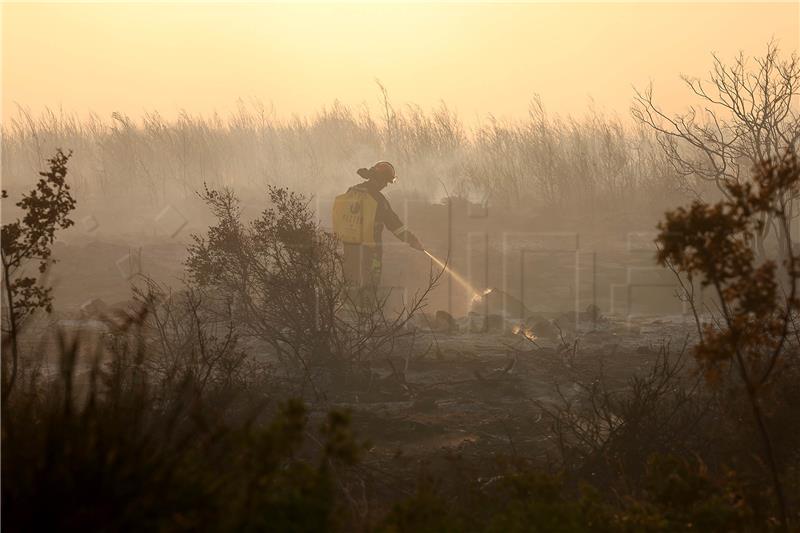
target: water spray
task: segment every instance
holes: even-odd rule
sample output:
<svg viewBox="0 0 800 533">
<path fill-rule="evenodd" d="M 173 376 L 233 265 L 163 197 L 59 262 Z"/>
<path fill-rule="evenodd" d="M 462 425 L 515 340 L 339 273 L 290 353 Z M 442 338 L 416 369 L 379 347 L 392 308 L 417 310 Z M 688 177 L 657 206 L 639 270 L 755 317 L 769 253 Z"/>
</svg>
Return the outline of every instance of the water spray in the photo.
<svg viewBox="0 0 800 533">
<path fill-rule="evenodd" d="M 476 290 L 467 280 L 444 263 L 428 251 L 424 249 L 424 253 L 428 256 L 445 271 L 449 273 L 453 279 L 454 279 L 461 285 L 469 291 L 471 295 L 472 301 L 478 301 L 485 295 L 492 291 L 489 288 L 482 291 Z"/>
</svg>

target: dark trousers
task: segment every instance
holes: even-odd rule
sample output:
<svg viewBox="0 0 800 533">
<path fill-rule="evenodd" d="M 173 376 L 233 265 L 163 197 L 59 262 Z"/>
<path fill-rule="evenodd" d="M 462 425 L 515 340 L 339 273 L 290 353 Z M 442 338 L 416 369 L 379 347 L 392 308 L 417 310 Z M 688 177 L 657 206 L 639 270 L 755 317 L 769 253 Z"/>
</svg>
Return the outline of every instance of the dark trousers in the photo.
<svg viewBox="0 0 800 533">
<path fill-rule="evenodd" d="M 377 288 L 381 282 L 382 258 L 381 249 L 380 245 L 370 246 L 356 244 L 344 243 L 344 252 L 343 263 L 344 275 L 346 280 L 350 286 L 359 288 L 370 287 Z"/>
</svg>

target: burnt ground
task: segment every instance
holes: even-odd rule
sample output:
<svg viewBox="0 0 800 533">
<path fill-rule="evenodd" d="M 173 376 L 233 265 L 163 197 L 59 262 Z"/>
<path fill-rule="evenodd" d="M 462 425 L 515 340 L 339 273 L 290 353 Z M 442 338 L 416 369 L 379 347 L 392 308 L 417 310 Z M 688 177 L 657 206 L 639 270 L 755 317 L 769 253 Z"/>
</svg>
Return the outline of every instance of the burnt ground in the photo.
<svg viewBox="0 0 800 533">
<path fill-rule="evenodd" d="M 542 255 L 527 290 L 542 296 L 534 303 L 526 296 L 529 320 L 509 319 L 494 323 L 490 331 L 478 331 L 471 327 L 463 306 L 454 310 L 456 331 L 431 331 L 435 311 L 447 301 L 445 284 L 427 308 L 428 318 L 416 322 L 413 333 L 391 354 L 374 361 L 370 383 L 354 392 L 331 393 L 319 412 L 332 407 L 350 409 L 356 434 L 370 443 L 362 464 L 379 472 L 411 472 L 433 458 L 454 454 L 479 458 L 520 455 L 554 465 L 555 451 L 551 423 L 542 408 L 580 399 L 581 385 L 601 378 L 608 389 L 624 389 L 632 376 L 647 373 L 665 343 L 676 353 L 695 329 L 690 316 L 675 314 L 676 306 L 669 291 L 666 312 L 637 315 L 613 314 L 615 303 L 604 295 L 613 284 L 623 282 L 631 261 L 623 244 L 604 254 L 598 276 L 607 285 L 591 292 L 584 286 L 579 293 L 582 310 L 595 291 L 601 317 L 596 321 L 581 312 L 576 329 L 574 312 L 563 312 L 576 308 L 575 292 L 568 289 L 574 275 L 575 254 Z M 132 246 L 123 240 L 85 240 L 59 244 L 54 248 L 58 263 L 51 274 L 57 307 L 53 320 L 71 328 L 103 329 L 102 324 L 89 321 L 79 308 L 88 301 L 99 298 L 111 306 L 130 299 L 131 274 L 144 273 L 164 283 L 179 286 L 186 243 L 180 240 L 150 240 Z M 660 300 L 645 300 L 644 310 L 655 308 L 665 299 L 663 286 L 658 286 Z M 540 331 L 543 324 L 559 323 L 561 330 Z M 653 265 L 649 256 L 640 264 Z M 581 268 L 591 268 L 591 262 L 584 261 Z M 532 341 L 521 334 L 527 332 L 535 337 Z M 514 334 L 517 325 L 524 327 Z"/>
<path fill-rule="evenodd" d="M 605 319 L 595 327 L 590 323 L 575 332 L 565 332 L 565 340 L 539 338 L 531 341 L 511 331 L 482 333 L 420 333 L 416 338 L 417 352 L 404 357 L 394 355 L 376 366 L 377 380 L 372 392 L 333 403 L 352 410 L 359 433 L 373 444 L 370 454 L 377 460 L 397 456 L 421 458 L 435 450 L 448 450 L 474 454 L 521 454 L 545 458 L 552 450 L 549 422 L 540 408 L 569 401 L 581 395 L 581 385 L 600 379 L 610 390 L 626 388 L 631 376 L 647 374 L 664 346 L 668 345 L 673 353 L 680 350 L 691 330 L 681 317 L 663 318 L 639 318 L 624 322 Z"/>
<path fill-rule="evenodd" d="M 365 392 L 336 394 L 327 406 L 350 410 L 356 435 L 368 444 L 350 486 L 362 487 L 363 494 L 352 494 L 353 508 L 363 507 L 364 518 L 380 515 L 383 510 L 374 507 L 395 500 L 397 493 L 413 496 L 421 480 L 436 480 L 448 494 L 457 494 L 475 481 L 491 483 L 509 461 L 524 460 L 557 474 L 561 465 L 552 420 L 545 411 L 569 404 L 579 405 L 587 398 L 583 387 L 601 380 L 606 390 L 623 391 L 629 387 L 631 377 L 646 375 L 653 367 L 664 345 L 675 355 L 691 335 L 690 324 L 680 317 L 642 318 L 627 320 L 602 319 L 596 326 L 589 322 L 575 331 L 564 332 L 566 344 L 560 338 L 538 338 L 533 342 L 513 332 L 513 326 L 501 331 L 479 333 L 418 331 L 414 338 L 414 350 L 396 350 L 393 355 L 375 363 L 373 383 Z"/>
</svg>

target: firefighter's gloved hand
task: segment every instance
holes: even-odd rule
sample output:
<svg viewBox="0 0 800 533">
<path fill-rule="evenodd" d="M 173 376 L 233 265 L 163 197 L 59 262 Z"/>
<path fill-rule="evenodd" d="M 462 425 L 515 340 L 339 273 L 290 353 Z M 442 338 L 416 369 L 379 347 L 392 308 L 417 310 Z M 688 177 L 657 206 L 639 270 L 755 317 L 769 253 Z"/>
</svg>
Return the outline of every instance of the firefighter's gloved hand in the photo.
<svg viewBox="0 0 800 533">
<path fill-rule="evenodd" d="M 420 251 L 424 251 L 424 247 L 419 239 L 412 233 L 408 231 L 407 237 L 407 241 L 410 246 L 415 249 Z"/>
</svg>

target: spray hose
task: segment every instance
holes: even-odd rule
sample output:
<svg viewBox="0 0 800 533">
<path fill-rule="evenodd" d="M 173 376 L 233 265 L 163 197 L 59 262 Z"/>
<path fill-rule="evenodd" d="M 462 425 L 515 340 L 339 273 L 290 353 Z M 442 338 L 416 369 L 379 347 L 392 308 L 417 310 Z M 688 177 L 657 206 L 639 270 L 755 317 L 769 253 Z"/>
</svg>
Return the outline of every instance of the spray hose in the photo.
<svg viewBox="0 0 800 533">
<path fill-rule="evenodd" d="M 423 250 L 425 254 L 429 256 L 429 257 L 455 280 L 466 289 L 469 291 L 473 300 L 479 299 L 490 291 L 488 290 L 480 292 L 473 287 L 467 280 L 427 250 Z"/>
</svg>

